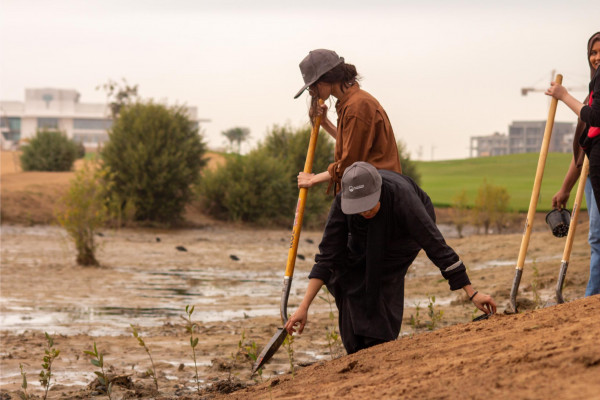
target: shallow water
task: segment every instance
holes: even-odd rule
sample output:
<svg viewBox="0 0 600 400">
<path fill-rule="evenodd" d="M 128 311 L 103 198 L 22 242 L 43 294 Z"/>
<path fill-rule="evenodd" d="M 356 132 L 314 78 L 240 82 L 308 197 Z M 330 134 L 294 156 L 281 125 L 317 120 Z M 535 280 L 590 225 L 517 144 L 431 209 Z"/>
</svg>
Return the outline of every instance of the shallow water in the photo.
<svg viewBox="0 0 600 400">
<path fill-rule="evenodd" d="M 259 316 L 270 316 L 279 317 L 279 297 L 269 297 L 264 294 L 273 293 L 280 296 L 282 278 L 271 278 L 267 272 L 243 272 L 213 268 L 208 270 L 172 271 L 137 271 L 129 282 L 115 281 L 114 286 L 125 285 L 131 296 L 150 299 L 150 303 L 160 304 L 160 307 L 97 306 L 100 304 L 110 304 L 111 300 L 90 298 L 78 300 L 75 304 L 68 295 L 58 296 L 39 307 L 23 306 L 23 299 L 8 298 L 4 297 L 0 298 L 0 325 L 2 329 L 20 334 L 26 330 L 50 331 L 60 334 L 71 334 L 82 333 L 101 336 L 116 336 L 130 333 L 130 323 L 145 327 L 160 326 L 171 320 L 179 320 L 186 313 L 181 304 L 195 305 L 193 319 L 205 323 L 230 321 Z M 298 279 L 306 279 L 306 274 L 298 273 Z M 195 285 L 189 286 L 190 279 L 194 280 Z"/>
<path fill-rule="evenodd" d="M 156 327 L 172 321 L 181 322 L 180 317 L 185 315 L 185 304 L 195 305 L 194 320 L 205 323 L 241 320 L 248 317 L 271 316 L 278 321 L 283 271 L 275 273 L 270 269 L 233 268 L 206 266 L 200 257 L 187 269 L 187 264 L 175 263 L 165 269 L 164 254 L 155 257 L 153 252 L 145 252 L 151 256 L 136 265 L 116 264 L 110 269 L 129 277 L 111 281 L 111 289 L 101 297 L 73 298 L 70 293 L 57 293 L 41 302 L 39 307 L 29 298 L 0 297 L 0 325 L 3 330 L 19 333 L 29 330 L 46 331 L 69 335 L 80 333 L 113 336 L 130 334 L 130 323 L 145 327 Z M 24 254 L 21 248 L 2 246 L 2 268 L 12 268 L 12 263 L 18 262 L 19 268 L 42 263 L 60 263 L 69 259 L 42 255 L 43 251 Z M 48 226 L 23 227 L 17 226 L 2 226 L 2 236 L 21 235 L 51 238 L 60 242 L 57 247 L 65 246 L 67 241 L 65 232 L 60 228 Z M 300 300 L 306 286 L 308 271 L 296 269 L 290 296 L 290 309 Z M 438 268 L 423 268 L 433 264 L 424 257 L 419 257 L 408 272 L 408 276 L 429 276 L 441 278 Z M 261 262 L 265 256 L 272 256 L 273 251 L 256 246 L 256 251 L 237 252 L 248 264 Z M 471 270 L 491 269 L 513 265 L 517 260 L 492 260 L 468 265 Z M 404 299 L 407 309 L 417 304 L 428 304 L 429 299 L 425 296 Z M 447 305 L 455 298 L 449 291 L 447 296 L 436 298 L 436 305 Z M 144 243 L 143 236 L 132 234 L 119 240 Z M 126 293 L 128 299 L 135 299 L 135 306 L 127 305 L 127 299 L 118 299 L 119 293 Z M 315 304 L 313 308 L 326 310 L 328 306 Z M 308 257 L 306 262 L 313 263 Z"/>
</svg>

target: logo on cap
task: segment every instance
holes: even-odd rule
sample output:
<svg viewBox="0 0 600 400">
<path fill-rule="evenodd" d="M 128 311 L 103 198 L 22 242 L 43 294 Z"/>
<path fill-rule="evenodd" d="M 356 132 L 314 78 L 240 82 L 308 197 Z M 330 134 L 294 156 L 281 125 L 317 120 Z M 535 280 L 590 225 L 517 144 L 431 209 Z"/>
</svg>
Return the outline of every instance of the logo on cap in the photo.
<svg viewBox="0 0 600 400">
<path fill-rule="evenodd" d="M 352 192 L 355 190 L 356 190 L 364 188 L 364 185 L 360 185 L 356 186 L 349 186 L 349 191 Z"/>
</svg>

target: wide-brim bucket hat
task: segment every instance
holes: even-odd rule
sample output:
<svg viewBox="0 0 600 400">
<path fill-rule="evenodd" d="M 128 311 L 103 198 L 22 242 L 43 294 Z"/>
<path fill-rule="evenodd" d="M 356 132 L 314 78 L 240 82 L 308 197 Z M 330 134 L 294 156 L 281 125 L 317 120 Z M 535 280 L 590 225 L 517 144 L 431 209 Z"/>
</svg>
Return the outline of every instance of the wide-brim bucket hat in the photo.
<svg viewBox="0 0 600 400">
<path fill-rule="evenodd" d="M 339 57 L 335 51 L 324 49 L 315 49 L 317 50 L 310 51 L 308 55 L 303 59 L 299 65 L 302 76 L 305 84 L 293 98 L 297 98 L 311 85 L 315 83 L 320 77 L 338 65 L 344 62 L 343 57 Z"/>
</svg>

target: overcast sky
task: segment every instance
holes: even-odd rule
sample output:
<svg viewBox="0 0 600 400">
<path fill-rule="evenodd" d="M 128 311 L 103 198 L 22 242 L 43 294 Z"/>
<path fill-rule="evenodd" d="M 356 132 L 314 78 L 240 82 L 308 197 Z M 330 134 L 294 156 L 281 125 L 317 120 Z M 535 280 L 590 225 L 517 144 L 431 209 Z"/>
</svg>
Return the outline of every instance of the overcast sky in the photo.
<svg viewBox="0 0 600 400">
<path fill-rule="evenodd" d="M 585 87 L 589 81 L 589 69 L 586 59 L 586 42 L 599 28 L 600 3 L 596 0 L 547 1 L 457 1 L 447 0 L 393 1 L 371 0 L 322 1 L 132 0 L 42 0 L 0 0 L 0 99 L 23 101 L 25 88 L 55 87 L 75 89 L 81 93 L 81 102 L 105 102 L 105 95 L 94 88 L 110 79 L 138 84 L 143 98 L 198 107 L 199 117 L 212 120 L 202 125 L 209 147 L 220 147 L 226 142 L 220 132 L 235 126 L 249 127 L 252 139 L 246 149 L 254 145 L 275 124 L 289 124 L 298 128 L 307 122 L 307 94 L 294 101 L 293 96 L 303 84 L 298 65 L 310 49 L 331 48 L 359 69 L 362 87 L 376 97 L 388 113 L 397 138 L 405 141 L 414 159 L 432 160 L 468 157 L 469 136 L 505 133 L 512 120 L 546 120 L 549 102 L 542 92 L 521 96 L 521 87 L 546 88 L 553 70 L 563 74 L 565 86 Z M 575 121 L 574 115 L 560 104 L 556 121 Z M 586 92 L 581 90 L 572 94 L 582 99 Z"/>
</svg>

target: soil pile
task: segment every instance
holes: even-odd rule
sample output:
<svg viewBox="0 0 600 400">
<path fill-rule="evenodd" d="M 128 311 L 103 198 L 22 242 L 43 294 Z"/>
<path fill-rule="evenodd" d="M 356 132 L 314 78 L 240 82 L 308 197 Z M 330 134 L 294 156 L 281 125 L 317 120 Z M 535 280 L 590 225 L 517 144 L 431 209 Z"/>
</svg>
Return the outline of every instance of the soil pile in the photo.
<svg viewBox="0 0 600 400">
<path fill-rule="evenodd" d="M 298 371 L 295 375 L 277 378 L 218 399 L 320 399 L 337 398 L 360 399 L 507 399 L 600 399 L 600 295 L 568 303 L 515 315 L 496 315 L 487 320 L 452 326 L 433 332 L 404 338 L 328 362 L 320 362 Z"/>
</svg>

